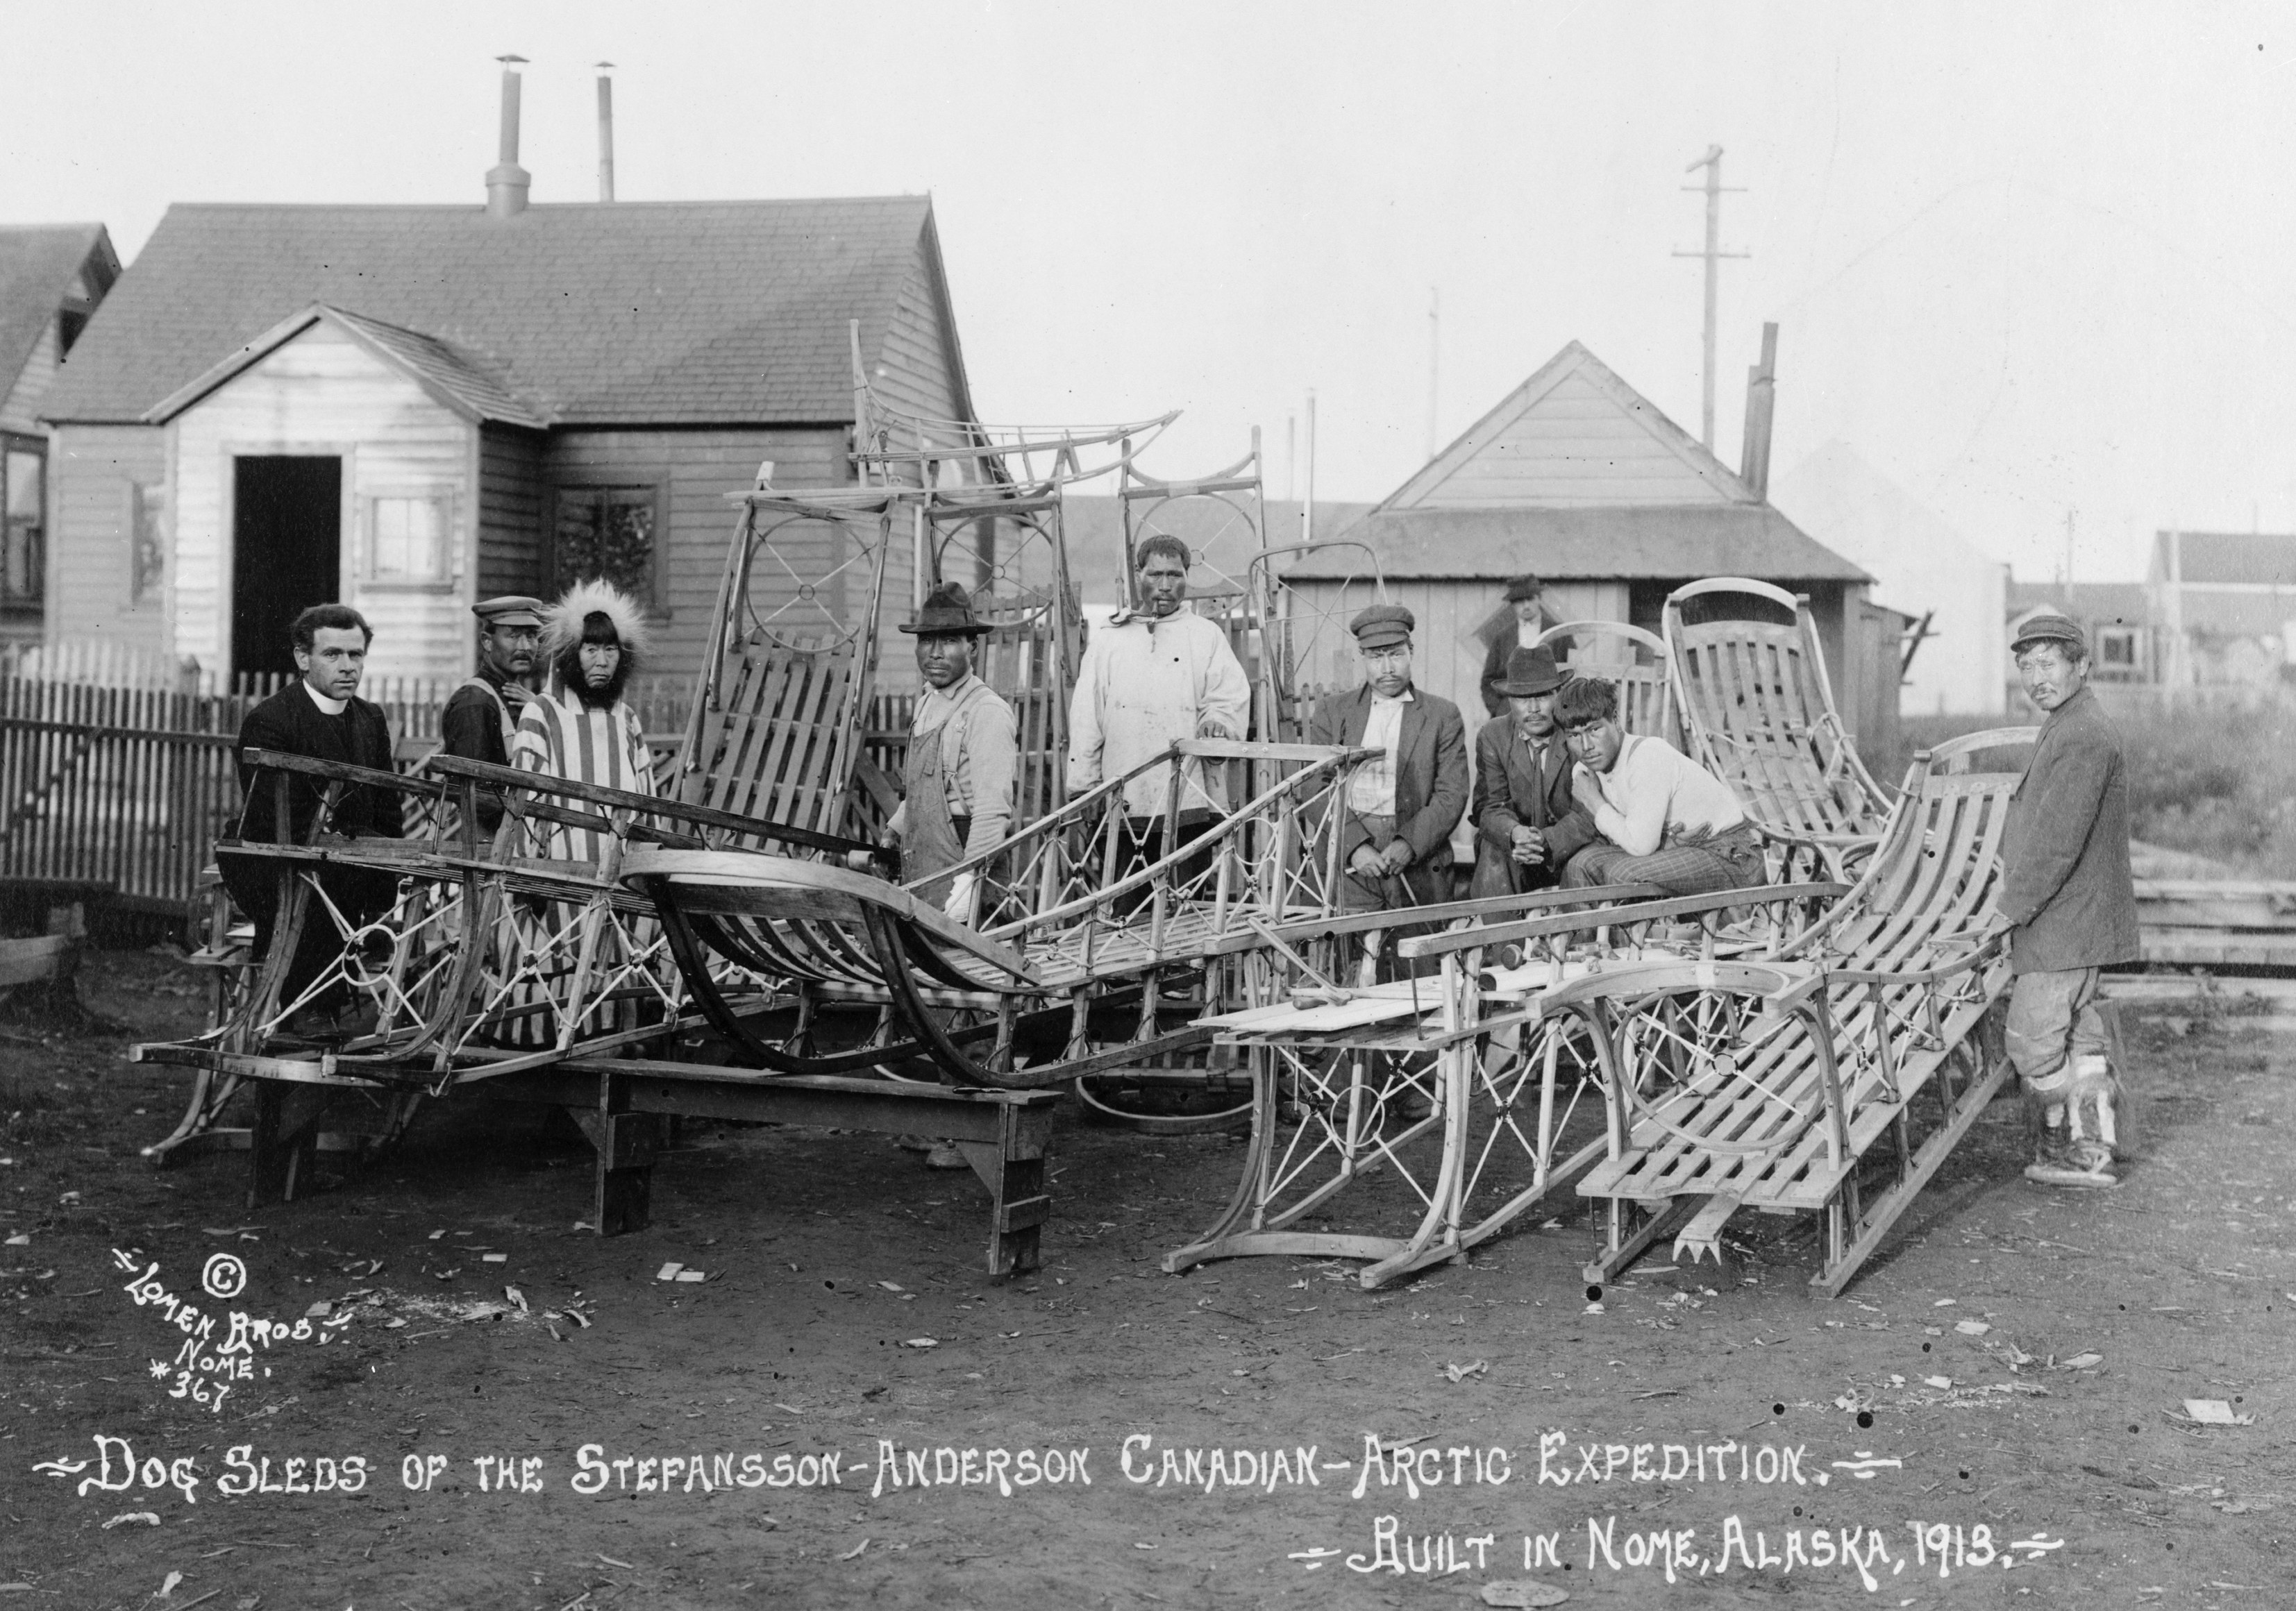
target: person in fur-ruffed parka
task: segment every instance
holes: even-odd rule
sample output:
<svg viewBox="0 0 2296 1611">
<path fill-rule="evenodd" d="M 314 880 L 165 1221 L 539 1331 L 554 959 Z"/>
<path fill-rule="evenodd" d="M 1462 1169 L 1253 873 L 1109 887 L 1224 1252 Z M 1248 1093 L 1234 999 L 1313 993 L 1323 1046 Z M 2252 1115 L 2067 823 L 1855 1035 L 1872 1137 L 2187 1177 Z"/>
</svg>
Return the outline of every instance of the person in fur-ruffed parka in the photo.
<svg viewBox="0 0 2296 1611">
<path fill-rule="evenodd" d="M 608 583 L 592 581 L 573 586 L 545 612 L 543 648 L 551 673 L 548 689 L 525 706 L 512 747 L 512 764 L 521 769 L 629 792 L 654 794 L 651 756 L 638 716 L 623 696 L 646 648 L 646 624 L 638 602 Z M 561 829 L 554 836 L 554 855 L 595 860 L 604 850 L 603 836 L 588 830 Z"/>
</svg>

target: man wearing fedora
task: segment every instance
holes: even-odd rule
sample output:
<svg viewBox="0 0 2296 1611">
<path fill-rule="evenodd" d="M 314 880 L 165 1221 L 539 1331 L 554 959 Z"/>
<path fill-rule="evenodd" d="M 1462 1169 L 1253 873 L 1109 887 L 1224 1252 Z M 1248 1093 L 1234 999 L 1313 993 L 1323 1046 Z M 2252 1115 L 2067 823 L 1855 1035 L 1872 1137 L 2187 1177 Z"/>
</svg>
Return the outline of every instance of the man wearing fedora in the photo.
<svg viewBox="0 0 2296 1611">
<path fill-rule="evenodd" d="M 1451 897 L 1450 837 L 1466 810 L 1469 796 L 1469 766 L 1462 716 L 1452 702 L 1414 687 L 1412 659 L 1413 612 L 1399 605 L 1378 604 L 1362 610 L 1349 622 L 1368 680 L 1352 691 L 1324 699 L 1314 716 L 1314 741 L 1382 752 L 1358 768 L 1347 786 L 1339 821 L 1341 906 L 1349 912 L 1400 910 L 1440 903 Z"/>
<path fill-rule="evenodd" d="M 544 607 L 540 600 L 518 594 L 483 601 L 472 608 L 480 623 L 478 669 L 449 698 L 440 716 L 440 752 L 476 762 L 505 766 L 523 707 L 535 693 Z M 498 827 L 504 809 L 497 793 L 481 793 L 476 812 L 480 828 L 489 835 Z"/>
<path fill-rule="evenodd" d="M 2095 1188 L 2118 1184 L 2111 1167 L 2118 1144 L 2118 1083 L 2109 1060 L 2107 1031 L 2096 1007 L 2100 969 L 2138 957 L 2140 949 L 2129 852 L 2128 781 L 2120 735 L 2087 683 L 2091 662 L 2080 626 L 2061 615 L 2042 615 L 2026 623 L 2011 647 L 2023 687 L 2045 717 L 2037 746 L 2010 804 L 2002 847 L 2003 885 L 1996 921 L 2009 930 L 2013 982 L 2006 1022 L 2006 1049 L 2041 1123 L 2037 1157 L 2024 1173 L 2038 1184 Z"/>
<path fill-rule="evenodd" d="M 1477 828 L 1477 859 L 1471 894 L 1479 898 L 1523 893 L 1556 885 L 1570 858 L 1599 837 L 1591 819 L 1571 792 L 1571 756 L 1553 719 L 1554 695 L 1567 679 L 1546 649 L 1514 649 L 1499 687 L 1508 710 L 1481 728 L 1476 738 L 1472 819 Z"/>
<path fill-rule="evenodd" d="M 1498 617 L 1480 630 L 1488 643 L 1480 684 L 1481 697 L 1488 714 L 1495 718 L 1508 714 L 1507 698 L 1498 686 L 1505 678 L 1509 658 L 1516 649 L 1533 647 L 1542 633 L 1557 623 L 1545 603 L 1544 583 L 1535 575 L 1515 577 L 1507 585 L 1505 596 L 1511 617 Z M 1558 658 L 1567 657 L 1575 646 L 1573 638 L 1563 636 L 1546 646 Z"/>
<path fill-rule="evenodd" d="M 970 871 L 944 878 L 947 870 L 993 849 L 1006 838 L 1013 817 L 1017 758 L 1015 713 L 972 670 L 978 639 L 990 629 L 975 616 L 968 593 L 959 585 L 945 583 L 931 590 L 914 621 L 898 629 L 914 636 L 916 663 L 925 686 L 914 709 L 905 770 L 903 802 L 888 822 L 888 833 L 900 845 L 903 880 L 930 879 L 917 892 L 958 922 L 972 924 L 976 916 L 977 873 Z"/>
</svg>

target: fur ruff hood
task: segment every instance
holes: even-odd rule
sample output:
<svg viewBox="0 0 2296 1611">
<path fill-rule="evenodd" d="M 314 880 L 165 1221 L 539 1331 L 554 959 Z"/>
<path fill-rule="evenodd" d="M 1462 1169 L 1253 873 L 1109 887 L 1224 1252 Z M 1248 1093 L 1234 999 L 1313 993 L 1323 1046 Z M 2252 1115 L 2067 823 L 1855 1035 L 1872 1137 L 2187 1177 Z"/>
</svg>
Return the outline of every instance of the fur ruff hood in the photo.
<svg viewBox="0 0 2296 1611">
<path fill-rule="evenodd" d="M 603 614 L 612 626 L 623 652 L 625 666 L 645 654 L 648 647 L 648 631 L 644 612 L 636 601 L 610 584 L 592 580 L 573 586 L 545 610 L 543 634 L 544 651 L 554 662 L 578 647 L 583 639 L 585 621 L 593 613 Z"/>
</svg>

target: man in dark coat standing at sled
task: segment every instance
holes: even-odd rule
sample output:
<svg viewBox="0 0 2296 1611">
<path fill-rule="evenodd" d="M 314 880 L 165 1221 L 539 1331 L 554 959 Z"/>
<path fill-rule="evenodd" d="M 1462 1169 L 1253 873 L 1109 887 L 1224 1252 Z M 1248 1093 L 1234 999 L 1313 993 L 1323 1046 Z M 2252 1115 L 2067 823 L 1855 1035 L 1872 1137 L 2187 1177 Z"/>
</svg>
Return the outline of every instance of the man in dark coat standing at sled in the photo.
<svg viewBox="0 0 2296 1611">
<path fill-rule="evenodd" d="M 2111 1168 L 2118 1143 L 2118 1081 L 2109 1061 L 2107 1032 L 2096 1007 L 2100 969 L 2137 958 L 2141 950 L 2130 863 L 2128 788 L 2120 737 L 2087 683 L 2091 665 L 2084 635 L 2074 621 L 2052 615 L 2036 617 L 2022 628 L 2012 649 L 2025 691 L 2045 715 L 2038 742 L 2010 803 L 2002 850 L 2003 882 L 1997 920 L 2008 927 L 2013 981 L 2006 1026 L 2007 1049 L 2030 1100 L 2040 1111 L 2042 1139 L 2026 1177 L 2043 1184 L 2095 1188 L 2118 1184 Z"/>
<path fill-rule="evenodd" d="M 1397 910 L 1439 903 L 1451 897 L 1451 836 L 1468 805 L 1468 760 L 1462 716 L 1454 703 L 1413 686 L 1411 635 L 1416 621 L 1407 608 L 1375 604 L 1357 614 L 1350 624 L 1368 680 L 1352 691 L 1326 698 L 1316 711 L 1311 736 L 1317 743 L 1381 749 L 1381 756 L 1359 767 L 1343 791 L 1339 817 L 1341 907 L 1348 912 Z"/>
<path fill-rule="evenodd" d="M 239 773 L 244 801 L 237 839 L 217 843 L 218 869 L 231 895 L 255 922 L 257 956 L 267 956 L 278 912 L 279 862 L 233 854 L 237 843 L 306 842 L 318 814 L 325 781 L 305 774 L 285 774 L 289 822 L 277 822 L 277 773 L 263 773 L 245 761 L 246 750 L 265 749 L 388 772 L 395 765 L 387 720 L 381 707 L 356 697 L 373 634 L 363 616 L 348 606 L 332 602 L 306 609 L 291 626 L 299 679 L 249 712 L 239 732 Z M 354 784 L 345 786 L 330 821 L 331 832 L 345 836 L 398 838 L 402 834 L 401 797 L 392 789 Z M 320 903 L 311 904 L 278 1002 L 290 1007 L 342 949 L 342 937 Z M 328 868 L 320 874 L 322 887 L 348 921 L 363 923 L 390 906 L 397 879 L 371 869 Z M 331 1028 L 343 1000 L 309 1002 L 289 1027 L 317 1033 Z"/>
<path fill-rule="evenodd" d="M 1471 894 L 1478 898 L 1519 894 L 1555 886 L 1569 858 L 1600 837 L 1591 819 L 1572 795 L 1570 748 L 1553 723 L 1554 693 L 1568 680 L 1547 650 L 1516 648 L 1497 686 L 1509 709 L 1483 726 L 1476 737 L 1472 819 L 1477 830 L 1477 859 Z"/>
<path fill-rule="evenodd" d="M 509 753 L 523 708 L 536 691 L 544 606 L 541 601 L 524 595 L 506 595 L 480 602 L 472 608 L 480 623 L 478 670 L 450 695 L 440 717 L 441 753 L 497 766 L 510 765 Z M 505 811 L 498 792 L 482 791 L 478 797 L 477 820 L 481 831 L 494 833 Z"/>
</svg>

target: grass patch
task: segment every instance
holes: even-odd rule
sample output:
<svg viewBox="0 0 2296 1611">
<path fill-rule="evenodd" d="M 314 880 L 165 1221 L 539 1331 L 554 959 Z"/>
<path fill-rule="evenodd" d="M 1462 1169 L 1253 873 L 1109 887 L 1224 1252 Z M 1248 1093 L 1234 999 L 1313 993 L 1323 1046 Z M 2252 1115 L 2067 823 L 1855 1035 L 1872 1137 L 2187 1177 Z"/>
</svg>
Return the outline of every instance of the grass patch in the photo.
<svg viewBox="0 0 2296 1611">
<path fill-rule="evenodd" d="M 2132 835 L 2139 840 L 2222 861 L 2244 876 L 2296 879 L 2296 710 L 2276 703 L 2247 707 L 2152 709 L 2113 715 L 2124 743 L 2129 780 Z M 1915 751 L 1964 732 L 2033 719 L 2029 710 L 2000 717 L 1926 717 L 1905 721 L 1899 753 L 1876 773 L 1892 784 L 1900 780 Z"/>
</svg>

